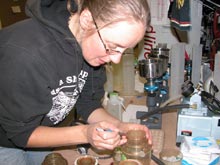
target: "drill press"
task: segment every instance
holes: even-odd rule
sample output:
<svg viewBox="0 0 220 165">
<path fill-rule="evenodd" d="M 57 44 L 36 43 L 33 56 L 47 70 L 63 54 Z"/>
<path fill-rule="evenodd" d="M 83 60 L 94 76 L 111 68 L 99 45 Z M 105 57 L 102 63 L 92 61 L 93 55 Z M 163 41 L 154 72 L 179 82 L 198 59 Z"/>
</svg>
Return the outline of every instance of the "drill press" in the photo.
<svg viewBox="0 0 220 165">
<path fill-rule="evenodd" d="M 139 64 L 139 72 L 140 76 L 145 78 L 147 81 L 144 85 L 144 89 L 147 93 L 146 104 L 148 107 L 148 111 L 153 111 L 161 105 L 161 103 L 165 102 L 168 98 L 168 88 L 169 70 L 168 72 L 169 64 L 169 50 L 166 46 L 166 44 L 158 44 L 152 51 L 149 55 L 147 59 L 140 60 L 138 64 Z M 141 120 L 141 124 L 148 126 L 148 128 L 155 129 L 160 129 L 161 127 L 162 118 L 161 113 L 156 113 L 143 120 Z M 140 118 L 146 112 L 143 112 L 137 111 L 136 116 L 138 118 Z"/>
</svg>

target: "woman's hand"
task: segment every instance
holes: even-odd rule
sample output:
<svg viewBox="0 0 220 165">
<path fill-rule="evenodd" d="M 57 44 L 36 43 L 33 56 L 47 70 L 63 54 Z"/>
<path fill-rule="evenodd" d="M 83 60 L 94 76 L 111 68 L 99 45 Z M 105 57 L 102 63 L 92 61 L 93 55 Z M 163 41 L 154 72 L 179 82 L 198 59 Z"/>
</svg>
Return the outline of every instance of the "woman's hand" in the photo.
<svg viewBox="0 0 220 165">
<path fill-rule="evenodd" d="M 107 149 L 112 150 L 116 147 L 126 142 L 126 139 L 121 137 L 119 133 L 119 129 L 114 125 L 110 123 L 103 121 L 101 122 L 100 122 L 88 125 L 87 130 L 87 137 L 90 144 L 94 147 L 101 150 L 103 149 Z"/>
<path fill-rule="evenodd" d="M 129 130 L 133 130 L 137 129 L 144 130 L 146 133 L 146 137 L 148 140 L 148 144 L 151 145 L 152 145 L 152 138 L 150 130 L 144 125 L 132 123 L 127 123 L 121 122 L 118 126 L 119 131 L 124 134 L 126 134 Z M 127 137 L 123 136 L 122 136 L 123 139 Z"/>
</svg>

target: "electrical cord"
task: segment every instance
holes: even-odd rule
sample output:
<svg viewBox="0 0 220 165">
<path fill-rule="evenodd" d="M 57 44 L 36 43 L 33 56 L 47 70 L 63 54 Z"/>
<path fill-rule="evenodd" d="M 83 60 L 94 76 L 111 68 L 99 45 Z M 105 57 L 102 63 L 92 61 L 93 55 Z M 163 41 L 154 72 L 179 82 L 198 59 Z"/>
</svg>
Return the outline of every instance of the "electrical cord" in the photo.
<svg viewBox="0 0 220 165">
<path fill-rule="evenodd" d="M 215 114 L 220 114 L 220 102 L 216 97 L 209 93 L 205 91 L 202 91 L 201 94 L 201 99 L 205 105 L 206 105 L 209 110 Z"/>
<path fill-rule="evenodd" d="M 166 101 L 160 105 L 160 107 L 164 107 L 167 106 L 167 105 L 172 103 L 182 98 L 184 96 L 180 95 L 177 95 L 179 96 L 173 97 L 171 98 Z"/>
<path fill-rule="evenodd" d="M 177 105 L 172 105 L 168 106 L 160 107 L 148 112 L 147 112 L 143 115 L 139 117 L 136 118 L 139 119 L 143 120 L 147 118 L 152 115 L 156 114 L 160 112 L 163 112 L 167 110 L 174 109 L 189 108 L 197 109 L 197 105 L 195 104 L 189 105 L 191 104 L 175 104 Z"/>
<path fill-rule="evenodd" d="M 164 163 L 152 153 L 151 155 L 151 159 L 156 163 L 159 165 L 165 165 L 165 163 Z"/>
</svg>

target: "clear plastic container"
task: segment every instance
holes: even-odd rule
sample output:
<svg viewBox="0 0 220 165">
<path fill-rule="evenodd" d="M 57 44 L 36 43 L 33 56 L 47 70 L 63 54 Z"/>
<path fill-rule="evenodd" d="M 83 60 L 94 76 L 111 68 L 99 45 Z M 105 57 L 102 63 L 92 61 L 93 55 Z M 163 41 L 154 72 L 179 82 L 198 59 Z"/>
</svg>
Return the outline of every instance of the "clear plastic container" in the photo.
<svg viewBox="0 0 220 165">
<path fill-rule="evenodd" d="M 119 62 L 121 63 L 116 64 L 112 63 L 113 73 L 113 88 L 114 90 L 119 92 L 122 91 L 123 87 L 123 68 L 122 61 Z"/>
<path fill-rule="evenodd" d="M 111 94 L 110 92 L 110 97 L 107 103 L 107 111 L 113 116 L 119 119 L 120 120 L 122 120 L 122 100 L 119 99 L 118 94 L 119 93 L 113 92 Z"/>
<path fill-rule="evenodd" d="M 182 152 L 176 149 L 165 149 L 160 152 L 159 156 L 161 160 L 161 161 L 165 163 L 165 165 L 181 165 L 182 160 L 183 158 L 183 154 L 181 153 Z"/>
<path fill-rule="evenodd" d="M 122 57 L 122 64 L 123 80 L 122 85 L 123 83 L 123 89 L 121 93 L 122 95 L 129 96 L 135 95 L 135 75 L 134 62 L 134 58 L 133 49 L 127 49 L 124 53 Z"/>
<path fill-rule="evenodd" d="M 126 134 L 128 140 L 126 144 L 121 147 L 122 152 L 126 159 L 133 159 L 137 160 L 144 165 L 150 165 L 151 159 L 151 147 L 148 143 L 147 138 L 146 140 L 146 135 L 145 131 L 141 130 L 131 130 L 127 132 L 127 136 Z"/>
</svg>

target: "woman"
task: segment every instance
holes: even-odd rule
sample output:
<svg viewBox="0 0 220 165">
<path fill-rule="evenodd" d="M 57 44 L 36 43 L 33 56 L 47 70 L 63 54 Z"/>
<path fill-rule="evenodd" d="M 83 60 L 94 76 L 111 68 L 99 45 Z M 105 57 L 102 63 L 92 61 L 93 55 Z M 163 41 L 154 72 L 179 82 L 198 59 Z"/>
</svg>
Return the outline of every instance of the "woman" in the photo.
<svg viewBox="0 0 220 165">
<path fill-rule="evenodd" d="M 63 0 L 31 0 L 27 1 L 26 12 L 30 18 L 3 29 L 0 32 L 0 73 L 1 77 L 0 86 L 0 162 L 5 162 L 5 164 L 41 164 L 45 156 L 49 152 L 42 152 L 47 148 L 88 143 L 99 149 L 113 149 L 117 146 L 126 143 L 126 137 L 120 137 L 119 132 L 126 132 L 127 130 L 137 128 L 145 130 L 150 144 L 151 138 L 148 128 L 142 125 L 124 123 L 109 115 L 103 108 L 101 104 L 101 100 L 104 94 L 105 72 L 103 65 L 109 62 L 119 63 L 123 52 L 128 48 L 132 48 L 142 39 L 147 28 L 150 22 L 150 11 L 146 0 L 80 0 L 76 2 Z M 82 118 L 90 124 L 87 125 L 60 127 L 56 127 L 69 113 L 74 106 Z M 111 132 L 103 131 L 98 131 L 99 128 L 112 130 Z"/>
</svg>

